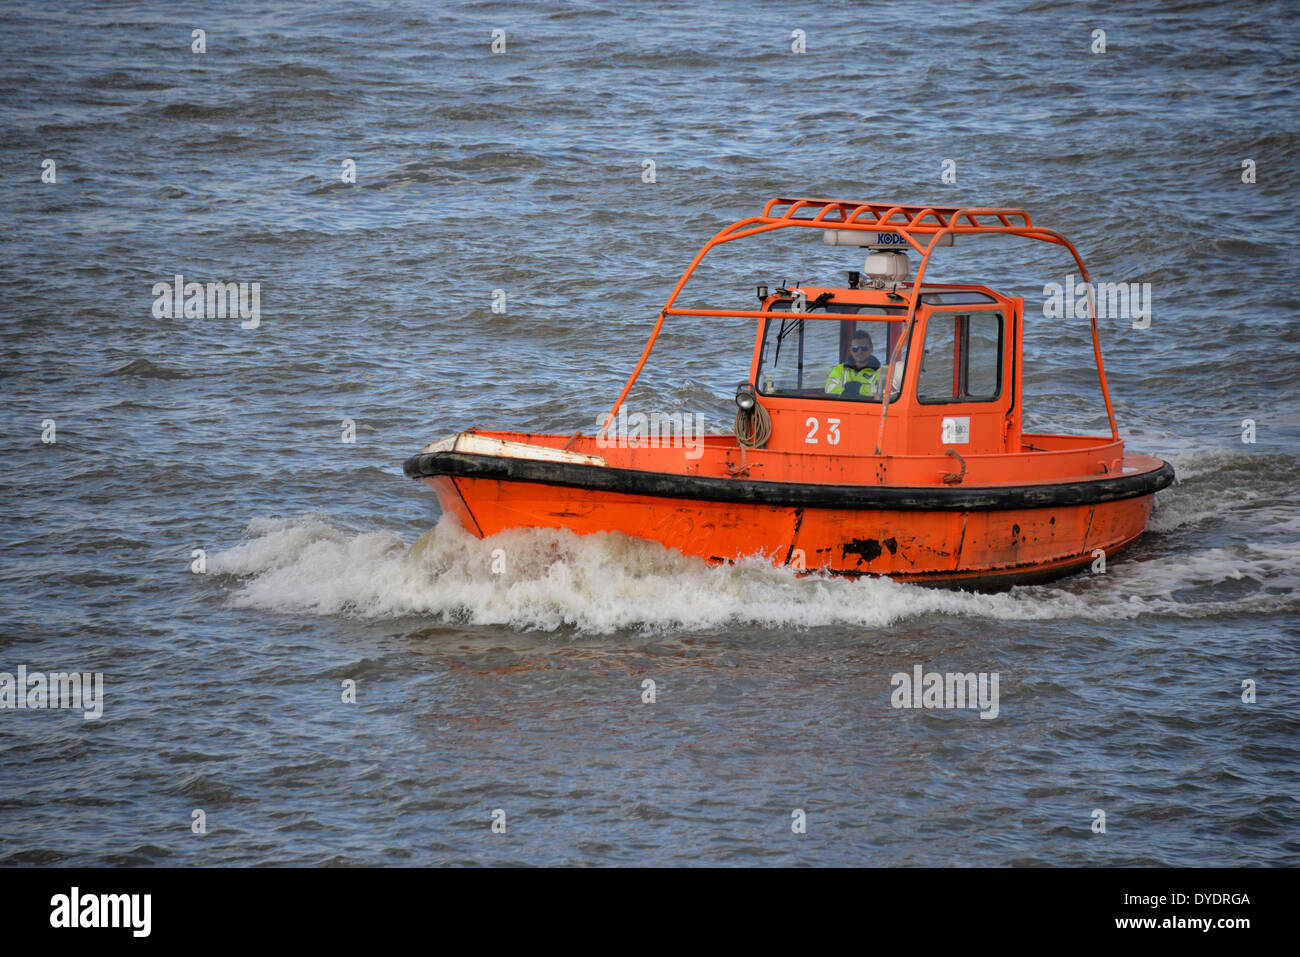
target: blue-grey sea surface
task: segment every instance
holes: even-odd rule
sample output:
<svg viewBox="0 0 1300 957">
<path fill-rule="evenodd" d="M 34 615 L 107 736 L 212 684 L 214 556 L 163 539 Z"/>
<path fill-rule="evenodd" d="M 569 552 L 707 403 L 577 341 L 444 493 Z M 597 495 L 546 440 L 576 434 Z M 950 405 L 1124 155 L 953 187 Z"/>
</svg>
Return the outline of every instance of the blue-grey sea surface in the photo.
<svg viewBox="0 0 1300 957">
<path fill-rule="evenodd" d="M 1294 3 L 736 3 L 12 3 L 0 8 L 0 349 L 0 670 L 103 672 L 103 717 L 62 710 L 0 710 L 0 864 L 1297 865 L 1300 861 L 1300 572 L 1296 170 L 1300 25 Z M 1148 534 L 1100 573 L 990 595 L 796 575 L 752 561 L 718 568 L 621 536 L 515 531 L 481 542 L 441 518 L 430 490 L 402 476 L 403 458 L 466 426 L 588 433 L 622 386 L 673 283 L 709 236 L 779 195 L 1019 208 L 1076 240 L 1097 281 L 1151 283 L 1151 326 L 1109 316 L 1100 331 L 1117 418 L 1129 448 L 1169 458 L 1179 482 L 1159 496 Z M 1020 240 L 978 239 L 936 254 L 930 279 L 983 282 L 1026 298 L 1026 425 L 1041 431 L 1105 432 L 1085 322 L 1043 316 L 1044 287 L 1075 272 L 1062 248 Z M 702 412 L 712 431 L 728 431 L 753 341 L 748 320 L 672 320 L 631 398 L 634 408 Z M 790 231 L 722 248 L 701 275 L 695 302 L 751 308 L 756 283 L 838 281 L 861 257 Z M 998 673 L 999 713 L 892 708 L 892 675 L 924 671 Z M 259 319 L 156 317 L 154 284 L 187 281 L 259 282 Z"/>
</svg>

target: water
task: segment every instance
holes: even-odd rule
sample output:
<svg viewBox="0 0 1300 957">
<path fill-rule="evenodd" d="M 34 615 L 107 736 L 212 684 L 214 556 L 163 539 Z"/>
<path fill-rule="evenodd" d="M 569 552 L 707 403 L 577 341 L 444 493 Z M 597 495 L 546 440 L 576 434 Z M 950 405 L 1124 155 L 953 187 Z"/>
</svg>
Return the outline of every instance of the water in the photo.
<svg viewBox="0 0 1300 957">
<path fill-rule="evenodd" d="M 1300 427 L 1294 294 L 1297 20 L 1291 5 L 897 4 L 836 14 L 814 4 L 629 7 L 318 3 L 310 6 L 10 5 L 0 12 L 3 395 L 0 669 L 104 671 L 104 718 L 55 711 L 0 712 L 0 864 L 864 863 L 1289 864 L 1300 862 L 1297 688 Z M 432 439 L 468 426 L 574 432 L 609 407 L 676 278 L 708 236 L 778 194 L 1018 207 L 1076 240 L 1096 280 L 1152 283 L 1152 328 L 1106 319 L 1101 333 L 1118 421 L 1130 447 L 1172 459 L 1181 481 L 1158 497 L 1150 533 L 1106 572 L 990 596 L 793 576 L 753 563 L 714 569 L 633 539 L 519 531 L 482 543 L 439 521 L 432 494 L 401 475 L 401 460 Z M 1089 431 L 1102 423 L 1080 322 L 1041 319 L 1042 286 L 1071 274 L 1069 257 L 1046 245 L 984 239 L 936 255 L 932 279 L 983 281 L 1027 298 L 1026 410 L 1031 428 Z M 631 399 L 636 407 L 703 412 L 714 429 L 730 428 L 729 393 L 747 370 L 751 332 L 726 321 L 671 324 Z M 697 300 L 748 305 L 754 283 L 834 278 L 858 263 L 801 235 L 727 246 L 701 277 Z M 1000 715 L 890 708 L 891 675 L 924 670 L 999 672 Z M 152 285 L 173 278 L 261 282 L 261 321 L 154 318 Z M 512 556 L 506 575 L 489 573 L 494 546 Z M 195 548 L 208 552 L 207 574 L 190 573 Z M 492 29 L 506 30 L 506 53 L 490 53 Z M 1095 28 L 1107 30 L 1107 52 L 1089 52 Z M 794 29 L 806 31 L 808 54 L 790 52 Z M 491 311 L 493 289 L 507 290 L 507 314 Z M 55 159 L 57 182 L 39 182 L 44 158 Z M 1256 160 L 1257 183 L 1241 182 L 1243 158 Z M 791 833 L 793 809 L 806 811 L 807 834 Z M 206 30 L 206 54 L 189 50 L 194 28 Z"/>
</svg>

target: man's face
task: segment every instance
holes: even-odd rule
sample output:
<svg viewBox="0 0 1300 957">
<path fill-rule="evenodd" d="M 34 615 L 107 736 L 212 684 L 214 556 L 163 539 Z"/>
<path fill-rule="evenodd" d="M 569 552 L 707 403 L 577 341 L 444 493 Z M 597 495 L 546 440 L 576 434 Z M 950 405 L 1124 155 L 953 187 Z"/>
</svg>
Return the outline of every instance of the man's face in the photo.
<svg viewBox="0 0 1300 957">
<path fill-rule="evenodd" d="M 854 337 L 851 343 L 850 359 L 855 365 L 859 367 L 865 363 L 872 354 L 872 343 L 870 337 Z"/>
</svg>

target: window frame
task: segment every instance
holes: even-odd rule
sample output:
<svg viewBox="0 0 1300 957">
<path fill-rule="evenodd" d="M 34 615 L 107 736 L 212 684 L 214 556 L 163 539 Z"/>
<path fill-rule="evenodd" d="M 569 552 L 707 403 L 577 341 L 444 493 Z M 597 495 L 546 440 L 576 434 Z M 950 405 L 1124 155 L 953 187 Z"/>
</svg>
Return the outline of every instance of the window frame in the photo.
<svg viewBox="0 0 1300 957">
<path fill-rule="evenodd" d="M 1002 305 L 996 305 L 992 308 L 970 308 L 964 305 L 934 307 L 925 317 L 925 327 L 919 352 L 916 380 L 913 395 L 918 405 L 933 406 L 968 404 L 987 404 L 1002 401 L 1006 387 L 1005 373 L 1007 330 L 1007 310 Z M 921 392 L 921 367 L 930 337 L 932 325 L 935 319 L 952 315 L 957 317 L 966 316 L 968 321 L 963 325 L 961 354 L 966 360 L 958 371 L 961 390 L 965 391 L 969 376 L 969 317 L 982 313 L 992 313 L 998 317 L 997 390 L 992 396 L 949 396 L 941 398 L 924 398 Z"/>
<path fill-rule="evenodd" d="M 826 393 L 822 384 L 822 391 L 817 394 L 770 392 L 764 390 L 762 381 L 768 341 L 772 323 L 786 320 L 769 317 L 764 325 L 754 384 L 757 394 L 765 398 L 780 400 L 809 401 L 826 401 L 868 406 L 881 406 L 885 395 L 877 398 Z M 863 319 L 874 316 L 880 321 L 897 322 L 903 326 L 902 337 L 908 336 L 905 307 L 863 303 L 831 302 L 817 311 L 827 315 L 843 315 L 843 319 L 810 318 L 806 322 L 842 323 L 850 318 Z M 912 350 L 906 345 L 900 387 L 889 395 L 889 402 L 892 406 L 900 400 L 906 388 L 907 370 Z M 812 315 L 789 310 L 794 299 L 781 299 L 770 304 L 766 311 L 780 311 L 795 315 Z M 888 365 L 887 358 L 881 365 L 882 372 Z M 882 312 L 866 312 L 862 310 L 885 310 Z M 811 388 L 803 391 L 811 393 Z"/>
</svg>

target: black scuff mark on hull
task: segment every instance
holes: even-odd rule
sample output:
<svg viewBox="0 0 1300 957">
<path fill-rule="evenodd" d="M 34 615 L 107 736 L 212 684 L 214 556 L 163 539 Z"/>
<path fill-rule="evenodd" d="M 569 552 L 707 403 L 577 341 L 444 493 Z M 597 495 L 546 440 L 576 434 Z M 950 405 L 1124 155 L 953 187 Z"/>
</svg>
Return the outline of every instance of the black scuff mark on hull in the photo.
<svg viewBox="0 0 1300 957">
<path fill-rule="evenodd" d="M 784 564 L 789 566 L 795 547 L 804 516 L 804 508 L 798 508 L 795 512 L 795 521 L 791 536 L 791 542 L 785 558 Z"/>
<path fill-rule="evenodd" d="M 854 539 L 841 545 L 842 557 L 847 560 L 850 554 L 858 555 L 857 564 L 861 565 L 866 562 L 872 561 L 880 556 L 883 550 L 880 542 L 874 539 Z"/>
<path fill-rule="evenodd" d="M 450 482 L 460 499 L 466 513 L 474 524 L 474 528 L 472 531 L 476 532 L 478 537 L 482 539 L 486 537 L 483 532 L 481 527 L 478 523 L 477 518 L 470 507 L 462 489 L 455 478 L 449 477 Z"/>
<path fill-rule="evenodd" d="M 883 542 L 893 555 L 897 555 L 914 567 L 916 563 L 914 559 L 893 537 Z"/>
</svg>

